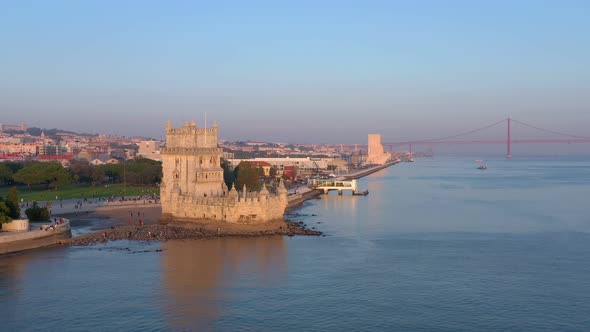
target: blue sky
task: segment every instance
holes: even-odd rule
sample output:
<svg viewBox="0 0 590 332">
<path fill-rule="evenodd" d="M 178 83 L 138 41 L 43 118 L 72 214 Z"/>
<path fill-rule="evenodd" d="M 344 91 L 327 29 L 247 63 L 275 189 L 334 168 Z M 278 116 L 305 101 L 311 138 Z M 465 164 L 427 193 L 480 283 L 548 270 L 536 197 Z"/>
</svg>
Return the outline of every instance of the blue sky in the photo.
<svg viewBox="0 0 590 332">
<path fill-rule="evenodd" d="M 323 143 L 363 143 L 368 132 L 382 133 L 384 142 L 444 136 L 488 124 L 509 116 L 550 129 L 590 136 L 590 1 L 208 1 L 16 1 L 0 3 L 0 123 L 25 123 L 34 126 L 92 132 L 162 137 L 166 119 L 176 124 L 195 119 L 201 125 L 205 117 L 220 122 L 222 138 Z"/>
</svg>

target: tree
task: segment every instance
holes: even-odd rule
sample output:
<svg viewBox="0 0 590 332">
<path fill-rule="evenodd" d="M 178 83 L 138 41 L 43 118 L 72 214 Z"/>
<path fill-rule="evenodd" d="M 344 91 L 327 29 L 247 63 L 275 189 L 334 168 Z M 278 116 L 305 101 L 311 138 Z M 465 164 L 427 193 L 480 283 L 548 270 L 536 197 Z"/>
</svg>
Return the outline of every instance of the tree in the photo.
<svg viewBox="0 0 590 332">
<path fill-rule="evenodd" d="M 270 178 L 276 178 L 277 172 L 276 166 L 275 168 L 274 166 L 270 168 L 269 175 Z"/>
<path fill-rule="evenodd" d="M 9 191 L 5 202 L 6 205 L 10 210 L 9 214 L 10 218 L 15 219 L 19 219 L 21 214 L 17 189 L 16 187 L 12 187 Z"/>
<path fill-rule="evenodd" d="M 86 162 L 82 161 L 76 161 L 71 164 L 70 169 L 74 179 L 77 183 L 87 183 L 91 182 L 92 176 L 91 176 L 93 168 Z"/>
<path fill-rule="evenodd" d="M 8 161 L 1 163 L 3 164 L 10 168 L 13 174 L 17 172 L 25 166 L 23 163 L 15 161 Z"/>
<path fill-rule="evenodd" d="M 13 172 L 8 166 L 3 163 L 0 163 L 0 183 L 6 183 L 12 181 L 13 173 Z"/>
<path fill-rule="evenodd" d="M 93 187 L 98 183 L 102 182 L 105 176 L 105 174 L 103 170 L 99 168 L 96 167 L 92 169 L 91 177 L 92 181 L 92 185 Z"/>
<path fill-rule="evenodd" d="M 237 187 L 236 189 L 241 189 L 245 184 L 249 192 L 250 191 L 256 191 L 260 188 L 259 173 L 257 167 L 246 161 L 242 161 L 236 168 L 234 172 L 236 180 L 235 182 Z"/>
<path fill-rule="evenodd" d="M 38 167 L 39 163 L 34 163 L 25 167 L 14 174 L 13 179 L 17 182 L 24 183 L 28 185 L 29 189 L 32 184 L 36 184 L 41 182 L 41 177 L 39 176 Z"/>
<path fill-rule="evenodd" d="M 12 219 L 10 216 L 10 209 L 6 204 L 2 197 L 0 197 L 0 224 L 2 223 L 6 223 L 12 221 Z"/>
<path fill-rule="evenodd" d="M 109 181 L 116 182 L 120 182 L 123 178 L 123 174 L 124 166 L 121 164 L 103 164 L 105 165 L 100 165 L 96 167 L 101 170 L 102 170 L 105 175 L 109 178 Z"/>
<path fill-rule="evenodd" d="M 46 178 L 45 183 L 47 184 L 47 188 L 53 187 L 56 189 L 60 186 L 71 184 L 72 180 L 71 174 L 59 163 L 49 163 L 53 165 L 47 168 Z"/>
<path fill-rule="evenodd" d="M 50 186 L 56 188 L 59 186 L 71 183 L 72 178 L 70 173 L 59 163 L 55 162 L 50 162 L 46 163 L 40 162 L 34 162 L 20 170 L 13 176 L 15 181 L 27 184 L 29 187 L 33 184 L 45 184 L 49 190 Z"/>
<path fill-rule="evenodd" d="M 224 181 L 228 189 L 231 188 L 234 183 L 236 178 L 235 177 L 234 171 L 231 166 L 231 163 L 227 160 L 223 158 L 221 160 L 221 166 L 223 169 Z"/>
<path fill-rule="evenodd" d="M 118 165 L 124 167 L 124 171 L 127 183 L 136 184 L 153 184 L 161 182 L 162 166 L 161 162 L 145 158 L 139 157 L 132 160 L 127 161 L 125 165 Z"/>
<path fill-rule="evenodd" d="M 29 208 L 25 210 L 25 214 L 26 214 L 29 221 L 48 221 L 50 218 L 49 212 L 47 208 L 45 207 L 40 207 L 37 202 L 34 202 L 32 207 Z"/>
</svg>

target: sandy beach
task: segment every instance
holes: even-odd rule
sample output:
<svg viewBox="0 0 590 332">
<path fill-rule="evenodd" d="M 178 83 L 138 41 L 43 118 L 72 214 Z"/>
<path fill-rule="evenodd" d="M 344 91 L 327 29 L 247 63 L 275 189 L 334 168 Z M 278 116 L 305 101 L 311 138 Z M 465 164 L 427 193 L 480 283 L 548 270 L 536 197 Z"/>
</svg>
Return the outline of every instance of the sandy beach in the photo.
<svg viewBox="0 0 590 332">
<path fill-rule="evenodd" d="M 161 213 L 161 206 L 158 204 L 151 204 L 147 205 L 123 206 L 116 206 L 106 205 L 96 208 L 93 214 L 100 218 L 108 218 L 118 222 L 119 225 L 128 225 L 132 224 L 137 225 L 141 222 L 145 224 L 153 224 L 158 223 Z"/>
<path fill-rule="evenodd" d="M 218 227 L 220 232 L 225 233 L 232 233 L 249 232 L 278 230 L 282 227 L 286 227 L 286 222 L 282 220 L 273 221 L 262 224 L 234 224 L 209 220 L 197 221 L 186 221 L 160 222 L 161 208 L 159 204 L 152 204 L 148 205 L 143 205 L 119 207 L 106 205 L 97 208 L 93 214 L 100 218 L 107 218 L 117 222 L 118 225 L 140 225 L 142 222 L 144 225 L 157 224 L 162 224 L 189 228 L 200 229 L 207 231 L 217 232 Z"/>
</svg>

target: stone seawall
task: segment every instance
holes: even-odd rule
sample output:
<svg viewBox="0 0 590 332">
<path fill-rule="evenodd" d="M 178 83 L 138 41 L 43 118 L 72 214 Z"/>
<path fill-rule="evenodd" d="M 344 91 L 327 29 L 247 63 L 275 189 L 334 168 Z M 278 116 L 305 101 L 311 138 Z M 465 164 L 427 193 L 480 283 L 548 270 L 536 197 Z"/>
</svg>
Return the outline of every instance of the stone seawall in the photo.
<svg viewBox="0 0 590 332">
<path fill-rule="evenodd" d="M 0 255 L 10 253 L 32 249 L 58 244 L 61 240 L 69 238 L 71 236 L 71 232 L 69 229 L 66 231 L 58 232 L 54 232 L 40 236 L 31 238 L 27 238 L 13 241 L 9 242 L 4 242 L 0 243 Z"/>
<path fill-rule="evenodd" d="M 89 234 L 84 235 L 59 241 L 60 244 L 76 246 L 84 246 L 111 241 L 124 240 L 129 240 L 148 241 L 152 240 L 159 241 L 183 239 L 197 239 L 219 237 L 256 237 L 278 235 L 285 235 L 289 236 L 302 235 L 321 236 L 321 232 L 305 228 L 304 222 L 285 222 L 281 228 L 263 230 L 235 231 L 230 230 L 221 232 L 199 227 L 195 227 L 190 222 L 181 227 L 182 223 L 178 223 L 174 225 L 166 224 L 157 224 L 138 226 L 119 226 Z"/>
<path fill-rule="evenodd" d="M 47 224 L 31 226 L 36 229 L 28 231 L 4 233 L 0 234 L 0 254 L 15 252 L 37 248 L 56 244 L 63 239 L 71 237 L 71 232 L 69 220 L 62 218 L 63 223 L 52 227 Z"/>
<path fill-rule="evenodd" d="M 289 200 L 288 204 L 287 209 L 291 209 L 297 206 L 305 201 L 320 195 L 323 193 L 321 190 L 317 190 L 309 189 L 310 190 L 304 192 L 300 194 L 289 196 Z"/>
<path fill-rule="evenodd" d="M 373 167 L 354 173 L 346 175 L 341 176 L 347 180 L 358 179 L 369 175 L 389 167 L 398 163 L 397 161 L 393 162 L 390 162 L 383 165 Z"/>
</svg>

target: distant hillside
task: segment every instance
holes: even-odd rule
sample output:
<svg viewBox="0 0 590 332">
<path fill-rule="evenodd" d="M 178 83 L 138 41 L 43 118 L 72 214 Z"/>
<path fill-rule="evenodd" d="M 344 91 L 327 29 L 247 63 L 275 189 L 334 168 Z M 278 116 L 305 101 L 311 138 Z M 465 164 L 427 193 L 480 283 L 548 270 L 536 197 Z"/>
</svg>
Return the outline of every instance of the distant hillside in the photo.
<svg viewBox="0 0 590 332">
<path fill-rule="evenodd" d="M 43 129 L 35 127 L 32 127 L 27 129 L 27 133 L 33 136 L 41 136 L 42 131 L 43 132 L 48 136 L 53 136 L 59 133 L 77 135 L 82 136 L 86 136 L 90 137 L 94 136 L 98 136 L 98 134 L 78 133 L 70 131 L 59 129 Z"/>
</svg>

